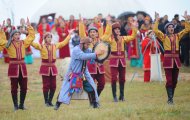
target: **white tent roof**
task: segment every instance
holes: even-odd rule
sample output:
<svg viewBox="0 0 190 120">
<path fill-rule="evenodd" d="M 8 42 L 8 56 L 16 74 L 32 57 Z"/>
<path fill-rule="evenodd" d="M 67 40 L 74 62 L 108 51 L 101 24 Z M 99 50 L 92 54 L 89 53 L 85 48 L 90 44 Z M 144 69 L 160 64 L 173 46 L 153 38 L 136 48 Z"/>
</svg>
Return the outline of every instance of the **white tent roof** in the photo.
<svg viewBox="0 0 190 120">
<path fill-rule="evenodd" d="M 139 4 L 135 4 L 135 2 L 130 0 L 129 1 L 123 0 L 66 0 L 68 1 L 60 0 L 49 0 L 33 15 L 32 20 L 37 21 L 35 20 L 39 20 L 39 16 L 44 14 L 53 13 L 58 13 L 56 14 L 57 16 L 62 15 L 67 20 L 72 13 L 77 19 L 80 12 L 82 16 L 88 18 L 92 18 L 98 14 L 98 13 L 102 13 L 105 15 L 109 14 L 116 15 L 125 11 L 126 10 L 133 10 L 142 9 L 143 11 L 143 6 Z M 129 6 L 131 7 L 126 7 Z M 134 7 L 135 6 L 137 7 Z"/>
<path fill-rule="evenodd" d="M 168 14 L 170 19 L 172 19 L 175 13 L 183 14 L 184 10 L 188 10 L 190 14 L 190 8 L 188 5 L 189 1 L 187 0 L 183 0 L 183 3 L 179 0 L 145 0 L 147 1 L 141 0 L 49 0 L 32 16 L 32 20 L 38 22 L 39 18 L 39 16 L 45 14 L 53 13 L 55 12 L 57 16 L 62 15 L 65 19 L 69 19 L 69 15 L 73 14 L 77 19 L 80 12 L 82 16 L 86 18 L 92 18 L 98 14 L 98 13 L 102 13 L 105 16 L 109 14 L 117 16 L 121 13 L 125 11 L 131 11 L 135 12 L 141 10 L 146 12 L 153 16 L 155 11 L 159 12 L 162 16 L 166 14 Z"/>
<path fill-rule="evenodd" d="M 8 17 L 12 18 L 15 22 L 14 24 L 18 25 L 19 23 L 20 18 L 25 18 L 28 16 L 31 20 L 33 22 L 38 22 L 40 16 L 42 15 L 51 13 L 56 12 L 57 16 L 62 15 L 65 19 L 69 19 L 69 15 L 73 14 L 77 19 L 80 12 L 82 16 L 86 18 L 91 18 L 95 16 L 99 13 L 101 13 L 105 16 L 108 14 L 115 15 L 116 17 L 121 13 L 125 11 L 131 11 L 135 12 L 139 10 L 145 11 L 151 15 L 152 16 L 154 16 L 155 11 L 159 12 L 161 16 L 165 15 L 165 14 L 169 15 L 169 19 L 173 18 L 174 14 L 179 13 L 181 16 L 186 9 L 190 15 L 190 8 L 188 5 L 190 4 L 189 0 L 182 0 L 184 1 L 178 0 L 145 0 L 147 1 L 141 0 L 0 0 L 0 23 L 5 19 Z"/>
<path fill-rule="evenodd" d="M 1 19 L 0 24 L 2 24 L 2 21 L 7 19 L 8 18 L 12 18 L 10 19 L 14 20 L 14 15 L 13 2 L 12 4 L 11 0 L 6 0 L 8 1 L 4 0 L 0 0 L 0 21 Z"/>
</svg>

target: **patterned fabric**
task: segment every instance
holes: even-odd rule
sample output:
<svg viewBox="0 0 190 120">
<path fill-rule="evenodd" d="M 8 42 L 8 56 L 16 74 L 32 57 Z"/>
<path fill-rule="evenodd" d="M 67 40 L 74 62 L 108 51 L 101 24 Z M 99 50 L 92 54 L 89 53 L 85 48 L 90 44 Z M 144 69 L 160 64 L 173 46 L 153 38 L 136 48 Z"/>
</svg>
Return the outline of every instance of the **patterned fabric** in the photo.
<svg viewBox="0 0 190 120">
<path fill-rule="evenodd" d="M 18 78 L 19 76 L 19 72 L 21 72 L 23 77 L 23 78 L 27 78 L 27 73 L 26 64 L 24 63 L 24 59 L 21 60 L 11 59 L 10 60 L 8 71 L 8 76 L 11 78 Z"/>
<path fill-rule="evenodd" d="M 75 92 L 79 93 L 82 92 L 83 84 L 82 73 L 72 73 L 70 76 L 70 86 L 69 95 L 71 95 Z"/>
<path fill-rule="evenodd" d="M 58 99 L 58 101 L 63 103 L 65 104 L 69 104 L 71 99 L 71 96 L 69 96 L 70 87 L 70 83 L 69 78 L 70 80 L 70 74 L 73 73 L 80 73 L 83 65 L 83 61 L 86 60 L 94 59 L 96 58 L 96 54 L 95 53 L 91 53 L 91 51 L 92 50 L 88 49 L 84 51 L 81 50 L 80 46 L 77 46 L 73 48 L 72 57 L 71 55 L 71 60 L 67 73 L 64 78 L 64 79 L 60 92 Z M 84 88 L 82 88 L 88 92 L 90 92 L 87 90 L 91 90 L 91 89 L 95 91 L 96 101 L 97 102 L 99 102 L 99 99 L 96 88 L 96 85 L 89 72 L 87 66 L 86 69 L 84 71 L 84 76 L 86 80 L 85 80 L 87 83 L 88 84 L 84 86 L 84 84 L 83 83 Z M 87 86 L 87 88 L 85 87 Z"/>
<path fill-rule="evenodd" d="M 154 27 L 154 31 L 157 37 L 163 42 L 164 50 L 169 51 L 176 50 L 174 51 L 179 51 L 179 42 L 183 36 L 189 32 L 190 32 L 190 23 L 186 22 L 185 23 L 185 29 L 180 32 L 176 34 L 173 34 L 171 37 L 170 35 L 170 37 L 164 34 L 159 30 L 158 29 L 158 23 L 159 25 L 158 21 L 156 21 Z M 172 36 L 175 40 L 175 44 L 171 39 Z M 172 43 L 170 42 L 172 41 Z"/>
</svg>

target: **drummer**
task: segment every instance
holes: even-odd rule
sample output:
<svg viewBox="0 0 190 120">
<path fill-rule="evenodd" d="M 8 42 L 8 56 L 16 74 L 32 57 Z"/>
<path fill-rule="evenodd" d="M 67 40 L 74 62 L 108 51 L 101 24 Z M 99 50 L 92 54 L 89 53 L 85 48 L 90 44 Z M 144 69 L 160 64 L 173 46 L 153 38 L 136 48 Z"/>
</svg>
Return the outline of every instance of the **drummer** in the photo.
<svg viewBox="0 0 190 120">
<path fill-rule="evenodd" d="M 118 78 L 117 77 L 118 75 L 119 79 L 120 91 L 120 95 L 119 99 L 120 101 L 124 101 L 124 87 L 125 81 L 126 67 L 125 52 L 124 48 L 124 44 L 130 41 L 135 39 L 137 32 L 137 25 L 136 21 L 131 21 L 132 29 L 132 35 L 128 36 L 123 36 L 119 35 L 122 33 L 120 31 L 121 27 L 120 23 L 116 22 L 112 24 L 112 37 L 111 35 L 110 39 L 102 39 L 104 40 L 109 43 L 110 43 L 111 47 L 110 65 L 111 76 L 112 92 L 114 100 L 114 102 L 118 102 L 118 100 L 116 94 L 116 82 Z"/>
<path fill-rule="evenodd" d="M 78 76 L 78 78 L 82 76 L 83 83 L 82 88 L 84 90 L 90 95 L 89 100 L 89 101 L 93 103 L 91 104 L 93 108 L 99 108 L 99 98 L 96 90 L 96 86 L 94 81 L 91 76 L 89 72 L 86 64 L 87 60 L 91 59 L 95 59 L 103 54 L 104 54 L 104 50 L 96 51 L 95 53 L 91 53 L 90 49 L 89 51 L 89 46 L 91 42 L 91 40 L 89 37 L 85 37 L 80 39 L 80 44 L 74 47 L 73 50 L 71 57 L 71 62 L 68 69 L 67 73 L 64 78 L 61 89 L 59 93 L 57 102 L 55 107 L 54 110 L 58 110 L 61 104 L 70 104 L 70 101 L 72 96 L 74 92 L 77 94 L 81 94 L 81 93 L 76 91 L 77 90 L 70 87 L 74 85 L 71 76 L 73 75 Z M 80 81 L 79 79 L 76 81 Z M 76 88 L 78 88 L 77 85 Z"/>
<path fill-rule="evenodd" d="M 99 27 L 94 25 L 90 25 L 88 28 L 88 36 L 92 39 L 92 43 L 91 43 L 89 48 L 91 48 L 92 49 L 96 43 L 101 41 L 102 39 L 106 39 L 108 40 L 111 35 L 111 23 L 110 21 L 111 19 L 109 15 L 107 18 L 107 24 L 106 29 L 104 35 L 103 32 L 103 27 L 101 23 L 99 23 Z M 89 60 L 87 63 L 88 68 L 91 75 L 93 79 L 97 81 L 97 92 L 99 97 L 101 93 L 104 88 L 105 84 L 105 79 L 104 74 L 105 72 L 103 64 L 98 63 L 93 60 Z M 79 36 L 82 38 L 86 37 L 85 26 L 81 17 L 82 16 L 78 16 L 80 17 L 79 30 Z"/>
</svg>

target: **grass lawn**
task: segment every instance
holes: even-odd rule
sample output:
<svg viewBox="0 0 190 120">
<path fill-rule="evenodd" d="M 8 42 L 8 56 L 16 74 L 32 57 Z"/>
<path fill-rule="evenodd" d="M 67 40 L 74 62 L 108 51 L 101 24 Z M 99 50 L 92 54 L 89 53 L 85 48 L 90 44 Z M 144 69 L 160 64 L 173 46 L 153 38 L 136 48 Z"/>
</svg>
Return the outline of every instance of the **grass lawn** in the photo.
<svg viewBox="0 0 190 120">
<path fill-rule="evenodd" d="M 160 82 L 143 83 L 143 71 L 140 69 L 127 67 L 127 71 L 126 76 L 127 81 L 125 85 L 125 95 L 126 101 L 124 102 L 113 103 L 112 100 L 111 85 L 107 82 L 105 88 L 100 97 L 101 105 L 100 109 L 94 109 L 90 108 L 88 100 L 81 100 L 79 101 L 73 100 L 70 105 L 62 105 L 58 111 L 54 111 L 52 107 L 45 107 L 43 98 L 42 89 L 42 84 L 41 77 L 38 73 L 40 61 L 39 59 L 35 59 L 35 64 L 31 65 L 27 65 L 29 79 L 28 84 L 28 93 L 26 99 L 25 104 L 28 110 L 24 111 L 20 110 L 16 112 L 13 112 L 13 105 L 10 92 L 10 81 L 7 76 L 7 71 L 8 65 L 3 63 L 2 59 L 0 59 L 0 120 L 64 120 L 129 120 L 168 120 L 190 120 L 190 68 L 184 67 L 180 70 L 180 79 L 177 86 L 174 99 L 176 105 L 170 106 L 166 104 L 167 98 L 165 87 L 165 81 L 160 83 Z M 55 103 L 57 95 L 60 89 L 62 81 L 58 75 L 57 80 L 57 90 L 54 98 L 53 103 Z M 135 78 L 131 83 L 130 79 L 134 71 L 137 71 L 139 76 Z M 58 59 L 56 64 L 59 66 L 61 61 Z M 117 89 L 118 94 L 119 96 L 119 89 Z"/>
</svg>

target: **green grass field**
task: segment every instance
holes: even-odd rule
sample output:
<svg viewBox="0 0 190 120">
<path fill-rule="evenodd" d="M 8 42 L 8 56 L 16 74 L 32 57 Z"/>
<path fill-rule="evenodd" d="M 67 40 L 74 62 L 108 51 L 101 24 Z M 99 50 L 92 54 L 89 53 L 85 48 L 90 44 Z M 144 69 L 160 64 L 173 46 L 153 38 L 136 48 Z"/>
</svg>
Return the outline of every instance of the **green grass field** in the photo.
<svg viewBox="0 0 190 120">
<path fill-rule="evenodd" d="M 176 105 L 170 106 L 166 104 L 167 99 L 165 88 L 165 82 L 159 82 L 143 83 L 143 73 L 141 69 L 132 68 L 128 67 L 127 70 L 126 76 L 127 81 L 125 85 L 125 102 L 120 102 L 116 103 L 112 102 L 112 98 L 111 87 L 110 83 L 106 83 L 105 88 L 101 95 L 100 99 L 101 103 L 101 108 L 97 109 L 90 108 L 88 100 L 81 100 L 79 101 L 73 100 L 70 105 L 62 105 L 58 111 L 54 111 L 52 107 L 45 107 L 43 98 L 41 77 L 38 73 L 40 61 L 38 58 L 33 65 L 27 65 L 29 79 L 28 84 L 28 93 L 26 98 L 25 105 L 29 109 L 25 111 L 19 110 L 16 112 L 13 111 L 13 105 L 10 92 L 10 81 L 7 76 L 7 71 L 8 65 L 3 63 L 0 59 L 0 120 L 190 120 L 190 68 L 183 67 L 181 70 L 179 83 L 176 89 L 174 100 Z M 60 81 L 60 77 L 58 75 L 57 80 L 57 90 L 53 101 L 55 104 L 57 93 L 58 95 L 62 81 Z M 135 78 L 134 81 L 130 82 L 130 78 L 134 71 L 136 71 L 139 73 L 139 77 Z M 59 65 L 60 63 L 59 59 L 56 64 Z"/>
</svg>

